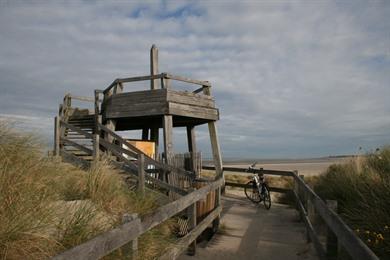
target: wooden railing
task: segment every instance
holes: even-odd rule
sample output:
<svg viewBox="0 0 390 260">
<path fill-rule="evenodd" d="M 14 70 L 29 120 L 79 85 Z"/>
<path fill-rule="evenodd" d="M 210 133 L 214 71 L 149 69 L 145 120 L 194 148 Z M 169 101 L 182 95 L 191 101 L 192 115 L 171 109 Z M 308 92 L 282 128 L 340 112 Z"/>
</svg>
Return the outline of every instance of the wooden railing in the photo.
<svg viewBox="0 0 390 260">
<path fill-rule="evenodd" d="M 377 260 L 379 259 L 370 249 L 351 229 L 340 217 L 335 210 L 317 195 L 304 181 L 303 175 L 299 176 L 297 171 L 279 171 L 275 170 L 257 169 L 255 173 L 262 173 L 266 175 L 281 176 L 287 176 L 293 178 L 294 182 L 294 190 L 282 188 L 270 187 L 270 191 L 277 192 L 288 193 L 292 194 L 295 199 L 297 209 L 300 213 L 301 219 L 304 223 L 306 227 L 308 240 L 312 242 L 320 259 L 336 259 L 341 246 L 353 259 L 362 260 Z M 319 233 L 315 230 L 313 220 L 320 217 L 328 230 L 325 245 L 321 244 Z M 227 167 L 223 167 L 224 172 L 235 172 L 244 173 L 248 171 L 244 168 Z M 225 182 L 226 186 L 240 187 L 245 188 L 245 184 Z M 203 166 L 203 169 L 210 170 L 215 170 L 214 166 Z"/>
<path fill-rule="evenodd" d="M 171 85 L 170 80 L 174 80 L 187 83 L 203 86 L 202 87 L 197 89 L 192 93 L 201 93 L 201 92 L 205 93 L 205 90 L 210 88 L 211 84 L 207 81 L 201 81 L 188 78 L 167 73 L 161 73 L 161 74 L 141 76 L 126 78 L 119 78 L 114 80 L 103 92 L 105 95 L 112 91 L 115 87 L 124 83 L 136 82 L 141 81 L 152 80 L 156 80 L 160 79 L 161 81 L 161 88 L 170 88 Z"/>
<path fill-rule="evenodd" d="M 57 260 L 64 259 L 98 259 L 110 253 L 128 243 L 133 241 L 133 254 L 136 254 L 137 249 L 136 247 L 138 237 L 165 221 L 186 209 L 189 213 L 190 221 L 194 224 L 190 225 L 191 229 L 189 233 L 177 241 L 177 246 L 168 250 L 160 259 L 174 259 L 184 251 L 216 218 L 218 218 L 221 212 L 221 207 L 218 202 L 214 210 L 210 212 L 208 216 L 199 223 L 196 223 L 196 202 L 206 197 L 211 192 L 219 189 L 224 180 L 219 179 L 176 200 L 159 208 L 153 213 L 142 218 L 135 216 L 129 221 L 114 229 L 108 231 L 82 244 L 68 250 L 52 258 Z"/>
</svg>

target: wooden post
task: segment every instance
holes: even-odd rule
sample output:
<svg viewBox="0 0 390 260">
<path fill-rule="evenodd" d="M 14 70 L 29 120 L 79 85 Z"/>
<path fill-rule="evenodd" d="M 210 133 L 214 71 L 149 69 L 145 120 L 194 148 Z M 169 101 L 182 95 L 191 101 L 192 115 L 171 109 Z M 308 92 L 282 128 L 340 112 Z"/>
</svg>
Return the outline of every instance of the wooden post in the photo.
<svg viewBox="0 0 390 260">
<path fill-rule="evenodd" d="M 338 241 L 337 237 L 329 227 L 327 229 L 326 252 L 326 254 L 329 260 L 330 259 L 337 259 L 338 253 Z M 329 209 L 333 210 L 336 214 L 337 212 L 337 210 L 338 204 L 336 200 L 326 200 L 326 203 Z"/>
<path fill-rule="evenodd" d="M 158 73 L 158 48 L 153 44 L 151 48 L 150 55 L 150 67 L 151 75 L 157 75 Z M 158 88 L 158 79 L 152 79 L 151 82 L 151 89 L 153 90 Z"/>
<path fill-rule="evenodd" d="M 155 75 L 158 74 L 159 69 L 158 68 L 158 50 L 156 46 L 154 45 L 153 44 L 150 53 L 150 71 L 151 75 Z M 155 144 L 155 157 L 156 159 L 158 155 L 159 143 L 159 126 L 155 126 L 150 129 L 150 140 L 154 142 Z M 154 79 L 156 80 L 151 80 L 151 89 L 157 89 L 158 87 L 158 79 Z M 163 81 L 163 77 L 161 80 Z"/>
<path fill-rule="evenodd" d="M 144 164 L 144 154 L 138 154 L 138 192 L 142 195 L 140 196 L 144 196 L 145 192 L 145 177 Z"/>
<path fill-rule="evenodd" d="M 95 163 L 99 161 L 100 145 L 100 138 L 99 134 L 94 134 L 93 143 L 93 159 Z"/>
<path fill-rule="evenodd" d="M 173 126 L 172 115 L 164 115 L 163 118 L 163 130 L 164 142 L 165 162 L 168 164 L 170 164 L 172 159 L 173 152 L 172 137 Z"/>
<path fill-rule="evenodd" d="M 142 140 L 149 140 L 149 128 L 143 128 L 142 131 Z"/>
<path fill-rule="evenodd" d="M 59 156 L 60 154 L 60 121 L 58 116 L 55 117 L 54 136 L 54 154 L 55 156 Z"/>
<path fill-rule="evenodd" d="M 96 118 L 95 131 L 93 141 L 93 159 L 95 163 L 99 161 L 100 153 L 100 130 L 98 125 L 101 124 L 102 120 L 102 116 L 101 115 L 97 115 Z"/>
<path fill-rule="evenodd" d="M 216 171 L 216 178 L 220 177 L 224 178 L 223 173 L 223 167 L 220 149 L 218 138 L 216 123 L 216 122 L 213 121 L 208 123 L 209 133 L 210 134 L 211 144 L 214 162 L 215 167 Z M 206 95 L 211 96 L 211 93 L 210 86 L 203 86 L 203 93 Z M 224 193 L 224 185 L 223 183 L 222 189 L 222 193 Z"/>
<path fill-rule="evenodd" d="M 141 222 L 138 216 L 138 213 L 134 213 L 132 214 L 124 214 L 122 217 L 122 224 L 128 223 L 135 220 L 139 221 L 141 225 Z M 130 242 L 131 244 L 131 254 L 132 258 L 130 259 L 137 259 L 138 255 L 138 237 L 134 239 Z"/>
<path fill-rule="evenodd" d="M 304 189 L 299 186 L 298 188 L 298 192 L 299 198 L 303 205 L 305 209 L 307 214 L 309 214 L 308 211 L 308 205 L 310 202 L 307 197 L 307 195 Z M 306 238 L 309 243 L 310 241 L 310 237 L 308 229 L 306 229 Z M 304 182 L 304 175 L 299 175 L 299 179 L 300 177 Z M 301 216 L 302 218 L 305 216 Z"/>
<path fill-rule="evenodd" d="M 187 208 L 188 224 L 189 231 L 190 231 L 195 228 L 197 224 L 197 219 L 196 221 L 197 216 L 196 207 L 196 202 Z M 188 255 L 194 256 L 196 253 L 196 238 L 193 243 L 190 244 L 187 251 Z"/>
<path fill-rule="evenodd" d="M 216 171 L 216 178 L 220 178 L 220 177 L 224 178 L 223 173 L 223 168 L 221 155 L 217 131 L 216 122 L 213 121 L 208 123 L 209 132 L 210 136 L 212 152 Z"/>
<path fill-rule="evenodd" d="M 200 172 L 197 172 L 197 166 L 196 168 L 197 160 L 197 154 L 196 141 L 195 130 L 195 126 L 187 126 L 187 135 L 188 149 L 190 153 L 191 159 L 191 165 L 192 169 L 195 173 L 195 174 L 199 179 L 200 175 Z"/>
<path fill-rule="evenodd" d="M 153 159 L 157 159 L 158 155 L 159 145 L 159 127 L 157 126 L 158 127 L 154 127 L 150 129 L 150 140 L 154 142 L 155 144 L 155 158 Z"/>
</svg>

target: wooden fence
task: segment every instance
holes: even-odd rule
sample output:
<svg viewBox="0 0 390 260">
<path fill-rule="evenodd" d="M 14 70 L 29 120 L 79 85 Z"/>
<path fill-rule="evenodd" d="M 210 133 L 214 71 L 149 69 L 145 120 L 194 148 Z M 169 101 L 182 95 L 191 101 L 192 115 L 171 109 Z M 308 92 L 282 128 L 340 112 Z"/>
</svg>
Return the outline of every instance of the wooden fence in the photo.
<svg viewBox="0 0 390 260">
<path fill-rule="evenodd" d="M 336 212 L 335 201 L 330 201 L 326 202 L 319 197 L 304 181 L 303 175 L 299 176 L 297 171 L 283 171 L 260 169 L 256 169 L 255 173 L 262 173 L 266 175 L 281 176 L 287 176 L 293 178 L 294 182 L 294 190 L 273 187 L 269 187 L 272 192 L 292 193 L 295 199 L 296 206 L 302 220 L 306 226 L 308 241 L 312 242 L 320 259 L 336 259 L 341 247 L 347 252 L 352 259 L 361 260 L 377 260 L 379 259 L 359 237 L 345 223 Z M 327 231 L 325 244 L 322 243 L 320 237 L 313 224 L 314 220 L 319 217 L 326 226 Z M 242 173 L 247 172 L 247 168 L 223 167 L 224 172 L 238 172 Z M 245 188 L 245 184 L 226 182 L 226 186 L 240 187 Z M 203 169 L 214 170 L 214 166 L 203 166 Z"/>
<path fill-rule="evenodd" d="M 186 235 L 177 241 L 177 246 L 168 250 L 161 258 L 164 259 L 173 259 L 180 255 L 190 245 L 196 243 L 196 238 L 221 214 L 221 205 L 218 203 L 213 211 L 210 212 L 208 216 L 199 223 L 196 223 L 196 202 L 206 197 L 211 192 L 219 189 L 223 183 L 223 179 L 218 179 L 201 188 L 190 193 L 170 203 L 159 208 L 153 213 L 142 218 L 142 219 L 137 216 L 133 216 L 130 220 L 118 227 L 108 231 L 86 242 L 68 250 L 52 258 L 57 260 L 68 259 L 98 259 L 110 253 L 128 243 L 133 242 L 133 254 L 136 254 L 137 249 L 136 247 L 138 237 L 168 219 L 185 210 L 189 211 L 190 221 L 190 232 Z"/>
</svg>

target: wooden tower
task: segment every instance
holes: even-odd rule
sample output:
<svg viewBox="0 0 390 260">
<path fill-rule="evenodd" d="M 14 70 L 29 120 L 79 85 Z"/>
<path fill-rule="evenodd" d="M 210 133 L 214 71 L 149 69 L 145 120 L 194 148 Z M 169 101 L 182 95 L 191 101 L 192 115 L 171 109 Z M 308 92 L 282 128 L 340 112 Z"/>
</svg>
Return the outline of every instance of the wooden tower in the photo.
<svg viewBox="0 0 390 260">
<path fill-rule="evenodd" d="M 217 177 L 222 175 L 222 163 L 220 149 L 217 132 L 216 122 L 219 118 L 219 111 L 215 106 L 215 102 L 211 94 L 211 85 L 209 82 L 190 79 L 166 73 L 159 73 L 158 64 L 158 49 L 153 45 L 150 51 L 150 76 L 146 76 L 116 79 L 108 88 L 103 91 L 103 101 L 101 105 L 101 111 L 95 111 L 102 115 L 102 121 L 107 127 L 113 131 L 136 130 L 142 130 L 142 141 L 154 141 L 156 154 L 159 152 L 159 132 L 161 128 L 163 132 L 163 150 L 165 163 L 169 164 L 171 159 L 174 155 L 173 132 L 173 127 L 186 127 L 187 132 L 188 150 L 191 154 L 197 152 L 195 133 L 196 126 L 204 124 L 208 124 L 213 158 L 216 169 Z M 135 81 L 150 81 L 150 89 L 130 92 L 125 89 L 125 83 L 137 82 Z M 188 83 L 192 85 L 199 85 L 193 92 L 175 90 L 172 86 L 172 81 Z M 99 91 L 95 92 L 97 101 L 99 98 Z"/>
</svg>

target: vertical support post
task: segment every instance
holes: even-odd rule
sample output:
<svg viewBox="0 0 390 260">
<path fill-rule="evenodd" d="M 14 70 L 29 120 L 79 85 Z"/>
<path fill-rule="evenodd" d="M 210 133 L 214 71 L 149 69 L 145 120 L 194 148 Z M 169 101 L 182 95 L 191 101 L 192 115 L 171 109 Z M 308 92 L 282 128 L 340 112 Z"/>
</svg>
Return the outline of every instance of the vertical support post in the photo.
<svg viewBox="0 0 390 260">
<path fill-rule="evenodd" d="M 200 172 L 197 171 L 197 154 L 196 141 L 195 130 L 195 126 L 187 126 L 187 135 L 188 149 L 190 153 L 191 159 L 191 165 L 192 171 L 194 171 L 196 176 L 199 178 Z"/>
<path fill-rule="evenodd" d="M 158 74 L 159 69 L 158 68 L 158 48 L 154 45 L 152 45 L 152 47 L 150 51 L 150 71 L 151 75 L 155 75 Z M 159 126 L 156 126 L 150 129 L 150 140 L 154 142 L 155 144 L 155 157 L 156 159 L 158 155 L 159 143 Z M 158 87 L 158 79 L 153 80 L 152 78 L 151 83 L 151 89 L 157 89 Z M 163 77 L 161 80 L 163 84 Z M 162 83 L 161 88 L 163 85 Z"/>
<path fill-rule="evenodd" d="M 145 192 L 145 179 L 144 164 L 145 166 L 144 159 L 144 154 L 138 154 L 138 191 L 141 196 L 144 196 Z"/>
<path fill-rule="evenodd" d="M 188 224 L 189 230 L 191 230 L 195 228 L 197 224 L 197 221 L 196 202 L 187 208 Z M 196 253 L 196 238 L 189 246 L 187 252 L 188 255 L 194 256 Z"/>
<path fill-rule="evenodd" d="M 327 229 L 326 252 L 326 254 L 329 259 L 337 259 L 339 247 L 338 249 L 338 241 L 337 237 L 329 227 Z M 338 205 L 337 200 L 326 200 L 326 203 L 329 209 L 330 209 L 337 213 L 337 209 Z"/>
<path fill-rule="evenodd" d="M 163 118 L 163 128 L 164 144 L 165 162 L 168 164 L 170 164 L 173 156 L 173 152 L 172 135 L 173 126 L 172 115 L 164 115 Z"/>
<path fill-rule="evenodd" d="M 100 133 L 99 124 L 101 124 L 102 118 L 101 114 L 96 117 L 95 131 L 93 141 L 93 159 L 95 163 L 99 161 L 100 153 Z"/>
<path fill-rule="evenodd" d="M 95 163 L 99 161 L 100 145 L 100 138 L 99 134 L 94 134 L 93 143 L 93 159 Z"/>
<path fill-rule="evenodd" d="M 216 179 L 222 177 L 223 179 L 223 168 L 221 155 L 217 131 L 216 122 L 213 121 L 208 123 L 209 132 L 210 136 L 212 152 L 216 171 Z"/>
<path fill-rule="evenodd" d="M 158 73 L 158 48 L 153 44 L 151 48 L 150 55 L 150 67 L 151 75 L 157 75 Z M 151 82 L 151 89 L 153 90 L 158 88 L 158 79 L 152 79 Z"/>
<path fill-rule="evenodd" d="M 132 213 L 134 214 L 124 214 L 122 217 L 122 224 L 128 223 L 132 221 L 137 221 L 140 227 L 141 225 L 141 223 L 140 218 L 139 218 L 137 213 Z M 129 242 L 131 243 L 131 259 L 137 259 L 138 257 L 138 237 Z"/>
<path fill-rule="evenodd" d="M 159 127 L 157 126 L 150 129 L 150 140 L 154 142 L 155 144 L 155 158 L 153 159 L 157 159 L 159 147 Z"/>
<path fill-rule="evenodd" d="M 54 154 L 55 156 L 59 156 L 60 154 L 60 120 L 58 116 L 55 117 L 54 135 Z"/>
<path fill-rule="evenodd" d="M 149 138 L 149 128 L 143 128 L 142 131 L 142 140 L 148 140 Z"/>
</svg>

